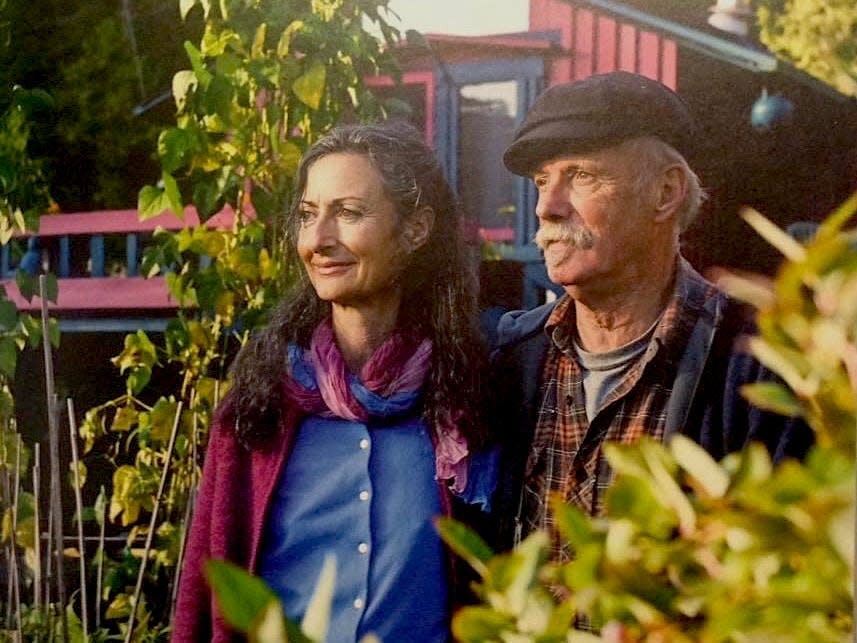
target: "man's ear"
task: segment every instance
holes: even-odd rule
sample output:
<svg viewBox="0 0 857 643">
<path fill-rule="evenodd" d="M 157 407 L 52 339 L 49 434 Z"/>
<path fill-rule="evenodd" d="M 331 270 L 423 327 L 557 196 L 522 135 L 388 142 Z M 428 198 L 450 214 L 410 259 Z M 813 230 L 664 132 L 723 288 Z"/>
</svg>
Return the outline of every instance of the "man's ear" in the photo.
<svg viewBox="0 0 857 643">
<path fill-rule="evenodd" d="M 403 237 L 407 246 L 408 252 L 413 252 L 426 243 L 430 236 L 433 229 L 435 215 L 433 209 L 428 206 L 423 206 L 406 219 L 404 224 Z"/>
<path fill-rule="evenodd" d="M 688 188 L 687 176 L 679 165 L 672 165 L 665 169 L 660 176 L 656 194 L 655 209 L 655 222 L 664 222 L 675 216 L 686 196 Z"/>
</svg>

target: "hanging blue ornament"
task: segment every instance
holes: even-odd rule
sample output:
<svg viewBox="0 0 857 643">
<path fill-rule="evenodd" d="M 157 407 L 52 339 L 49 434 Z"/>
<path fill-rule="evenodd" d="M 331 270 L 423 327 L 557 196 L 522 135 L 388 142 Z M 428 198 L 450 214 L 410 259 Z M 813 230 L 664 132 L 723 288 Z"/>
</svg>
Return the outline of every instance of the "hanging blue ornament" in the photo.
<svg viewBox="0 0 857 643">
<path fill-rule="evenodd" d="M 794 111 L 794 104 L 780 94 L 769 95 L 767 89 L 763 89 L 761 95 L 753 104 L 750 118 L 752 127 L 759 131 L 769 131 L 778 126 L 787 124 L 791 121 Z"/>
</svg>

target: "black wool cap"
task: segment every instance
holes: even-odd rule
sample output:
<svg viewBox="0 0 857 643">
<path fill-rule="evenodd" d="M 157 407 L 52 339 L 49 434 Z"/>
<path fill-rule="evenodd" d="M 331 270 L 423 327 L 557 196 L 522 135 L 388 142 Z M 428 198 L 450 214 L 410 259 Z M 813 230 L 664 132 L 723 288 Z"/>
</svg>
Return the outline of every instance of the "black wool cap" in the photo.
<svg viewBox="0 0 857 643">
<path fill-rule="evenodd" d="M 553 86 L 540 95 L 532 106 L 503 156 L 506 167 L 513 173 L 526 176 L 531 174 L 545 161 L 567 154 L 590 152 L 617 144 L 627 139 L 649 135 L 659 137 L 687 158 L 692 147 L 694 124 L 686 104 L 677 94 L 663 84 L 641 75 L 620 71 L 590 76 L 582 80 Z"/>
</svg>

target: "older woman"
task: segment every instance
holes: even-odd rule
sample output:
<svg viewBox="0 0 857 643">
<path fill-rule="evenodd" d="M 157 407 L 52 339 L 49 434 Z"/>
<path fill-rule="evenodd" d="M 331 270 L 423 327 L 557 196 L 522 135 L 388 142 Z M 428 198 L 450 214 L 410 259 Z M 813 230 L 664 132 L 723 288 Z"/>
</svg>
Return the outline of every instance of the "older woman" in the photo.
<svg viewBox="0 0 857 643">
<path fill-rule="evenodd" d="M 482 361 L 472 275 L 462 238 L 459 210 L 438 162 L 413 127 L 390 125 L 339 127 L 315 144 L 302 159 L 288 230 L 291 251 L 303 266 L 296 291 L 281 304 L 269 325 L 241 350 L 233 367 L 233 387 L 213 426 L 181 581 L 173 640 L 224 640 L 229 634 L 213 605 L 202 571 L 206 558 L 226 558 L 262 576 L 278 593 L 290 618 L 302 618 L 326 554 L 336 554 L 337 578 L 328 641 L 355 641 L 371 631 L 387 642 L 431 642 L 449 639 L 451 563 L 432 525 L 433 517 L 451 513 L 453 506 L 485 503 L 493 485 L 491 467 L 473 455 L 483 442 L 478 410 Z"/>
</svg>

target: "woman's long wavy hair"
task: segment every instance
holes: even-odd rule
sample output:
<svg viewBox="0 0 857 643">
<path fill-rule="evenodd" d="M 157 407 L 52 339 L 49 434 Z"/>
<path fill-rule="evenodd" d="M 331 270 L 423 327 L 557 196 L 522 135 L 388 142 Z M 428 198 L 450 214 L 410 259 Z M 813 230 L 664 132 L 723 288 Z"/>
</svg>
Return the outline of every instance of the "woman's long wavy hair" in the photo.
<svg viewBox="0 0 857 643">
<path fill-rule="evenodd" d="M 412 254 L 401 278 L 403 293 L 397 326 L 415 331 L 433 342 L 432 361 L 424 392 L 423 416 L 430 426 L 438 427 L 449 421 L 450 413 L 456 413 L 458 426 L 473 448 L 485 440 L 479 410 L 482 397 L 481 378 L 485 363 L 484 350 L 478 329 L 474 261 L 465 246 L 459 202 L 445 178 L 441 166 L 416 129 L 400 122 L 377 125 L 350 125 L 337 127 L 307 150 L 299 166 L 295 195 L 285 227 L 288 262 L 296 267 L 297 282 L 274 312 L 268 325 L 249 340 L 236 357 L 232 367 L 232 385 L 228 406 L 238 439 L 248 447 L 259 446 L 279 430 L 287 403 L 282 384 L 287 372 L 287 348 L 291 341 L 306 348 L 317 325 L 332 313 L 329 303 L 318 298 L 297 255 L 298 214 L 310 167 L 324 156 L 339 153 L 359 154 L 368 159 L 381 175 L 386 194 L 395 205 L 400 217 L 406 218 L 427 205 L 434 211 L 434 225 L 428 241 Z"/>
</svg>

